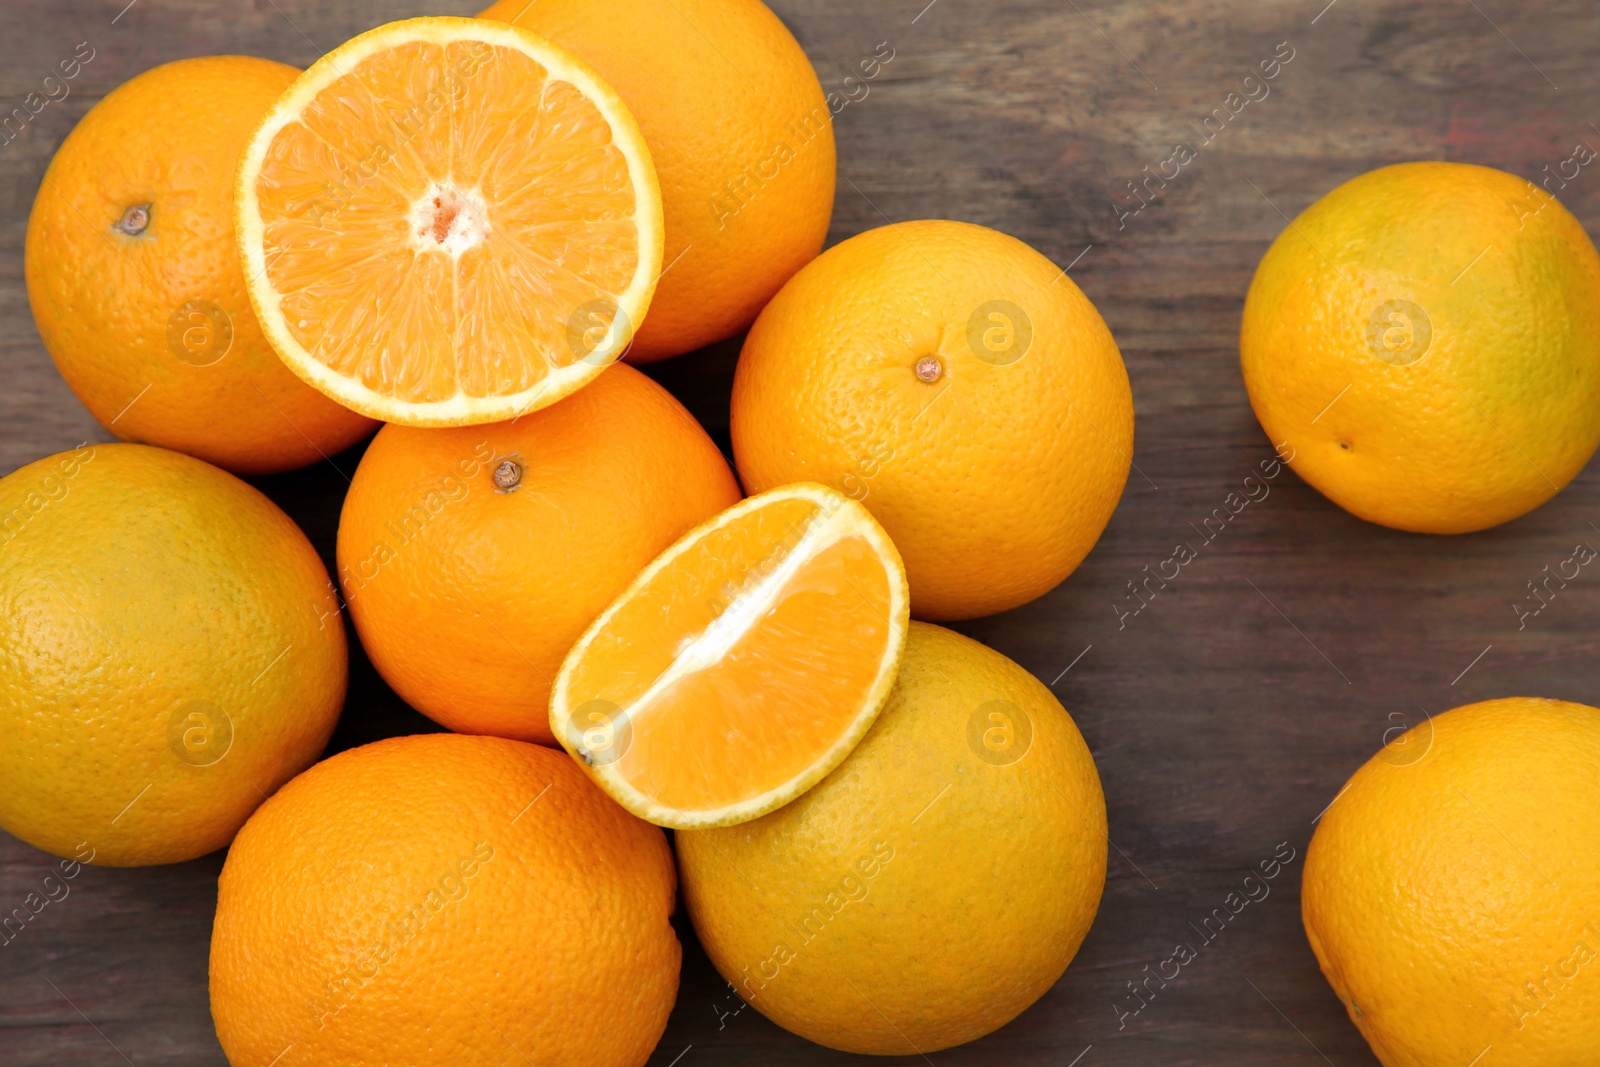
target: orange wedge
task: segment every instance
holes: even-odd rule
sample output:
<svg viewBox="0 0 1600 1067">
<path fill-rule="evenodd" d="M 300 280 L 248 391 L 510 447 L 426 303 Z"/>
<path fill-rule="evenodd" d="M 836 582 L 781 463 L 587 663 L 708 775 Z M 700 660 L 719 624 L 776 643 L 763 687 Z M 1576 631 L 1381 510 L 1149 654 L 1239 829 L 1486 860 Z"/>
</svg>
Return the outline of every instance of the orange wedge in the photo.
<svg viewBox="0 0 1600 1067">
<path fill-rule="evenodd" d="M 259 128 L 241 162 L 236 193 L 236 223 L 252 304 L 283 362 L 309 383 L 350 408 L 385 421 L 428 426 L 496 422 L 548 405 L 579 388 L 624 352 L 648 307 L 661 266 L 661 197 L 650 155 L 633 117 L 609 86 L 575 55 L 547 40 L 509 25 L 467 18 L 429 17 L 395 22 L 361 35 L 325 55 L 289 87 Z"/>
<path fill-rule="evenodd" d="M 861 505 L 824 486 L 802 483 L 778 488 L 743 501 L 692 531 L 657 558 L 587 630 L 566 657 L 552 690 L 551 725 L 555 737 L 621 806 L 658 826 L 693 828 L 744 823 L 780 806 L 815 784 L 844 759 L 875 719 L 894 681 L 907 627 L 909 601 L 902 562 L 887 534 Z"/>
</svg>

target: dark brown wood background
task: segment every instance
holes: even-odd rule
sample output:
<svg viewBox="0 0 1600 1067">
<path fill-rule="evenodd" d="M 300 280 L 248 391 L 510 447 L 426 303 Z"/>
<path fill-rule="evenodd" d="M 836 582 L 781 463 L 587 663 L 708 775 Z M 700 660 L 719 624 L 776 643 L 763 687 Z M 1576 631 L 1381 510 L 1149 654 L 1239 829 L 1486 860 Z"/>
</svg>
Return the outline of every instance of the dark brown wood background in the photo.
<svg viewBox="0 0 1600 1067">
<path fill-rule="evenodd" d="M 1165 559 L 1271 449 L 1247 405 L 1235 350 L 1242 303 L 1255 263 L 1289 217 L 1341 181 L 1383 163 L 1422 158 L 1481 162 L 1539 180 L 1581 142 L 1600 149 L 1596 5 L 1495 0 L 1167 0 L 885 0 L 780 0 L 775 4 L 830 87 L 886 40 L 896 58 L 837 119 L 840 178 L 831 242 L 888 221 L 942 216 L 988 224 L 1025 239 L 1064 266 L 1100 308 L 1126 355 L 1137 407 L 1136 471 L 1100 545 L 1065 585 L 1026 608 L 959 627 L 1051 682 L 1090 742 L 1104 779 L 1114 846 L 1101 913 L 1066 977 L 1030 1011 L 990 1038 L 927 1058 L 945 1064 L 1332 1064 L 1348 1067 L 1376 1062 L 1319 974 L 1298 920 L 1299 867 L 1317 815 L 1391 728 L 1472 700 L 1525 693 L 1600 704 L 1600 578 L 1585 574 L 1520 630 L 1514 609 L 1530 581 L 1584 542 L 1600 546 L 1600 470 L 1595 465 L 1535 514 L 1490 532 L 1455 538 L 1412 536 L 1361 523 L 1285 473 L 1123 630 L 1113 608 L 1145 565 Z M 77 119 L 104 93 L 146 68 L 184 56 L 243 51 L 303 66 L 350 35 L 396 17 L 474 12 L 461 0 L 135 0 L 0 0 L 0 112 L 19 104 L 49 66 L 86 40 L 97 50 L 65 101 L 50 104 L 0 156 L 0 473 L 85 440 L 109 440 L 58 378 L 30 321 L 21 268 L 26 217 L 47 160 Z M 205 959 L 221 854 L 171 868 L 87 871 L 0 953 L 0 1066 L 71 1064 L 221 1065 L 207 1008 Z M 839 1064 L 854 1060 L 785 1033 L 731 996 L 682 925 L 686 954 L 680 1001 L 652 1065 Z M 1283 841 L 1298 851 L 1286 871 L 1138 1015 L 1118 1021 L 1128 982 L 1158 961 Z M 1156 201 L 1119 228 L 1115 207 L 1134 205 L 1125 183 L 1156 163 L 1283 41 L 1295 58 Z M 724 445 L 736 340 L 653 369 Z M 344 477 L 327 465 L 258 482 L 300 522 L 331 564 Z M 358 654 L 336 748 L 431 726 L 396 699 Z M 0 833 L 0 912 L 19 904 L 47 872 L 48 857 Z M 1592 232 L 1600 222 L 1600 176 L 1589 168 L 1559 195 Z M 348 474 L 355 451 L 333 461 Z"/>
</svg>

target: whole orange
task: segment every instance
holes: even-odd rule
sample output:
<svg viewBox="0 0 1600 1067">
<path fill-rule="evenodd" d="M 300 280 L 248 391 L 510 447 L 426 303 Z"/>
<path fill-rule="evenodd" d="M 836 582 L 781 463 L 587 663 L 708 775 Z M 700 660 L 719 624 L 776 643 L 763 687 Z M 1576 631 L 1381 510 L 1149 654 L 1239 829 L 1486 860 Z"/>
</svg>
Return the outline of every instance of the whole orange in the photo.
<svg viewBox="0 0 1600 1067">
<path fill-rule="evenodd" d="M 318 554 L 292 520 L 256 489 L 211 465 L 169 450 L 121 443 L 86 446 L 31 463 L 0 479 L 0 827 L 43 850 L 97 864 L 128 866 L 185 861 L 225 846 L 265 796 L 317 759 L 332 732 L 345 696 L 347 647 L 337 597 Z"/>
<path fill-rule="evenodd" d="M 1467 705 L 1434 717 L 1390 743 L 1354 774 L 1320 820 L 1307 854 L 1301 900 L 1305 930 L 1325 976 L 1385 1067 L 1580 1067 L 1600 1062 L 1600 776 L 1600 708 L 1521 696 Z"/>
<path fill-rule="evenodd" d="M 721 454 L 688 412 L 666 391 L 632 367 L 618 363 L 574 395 L 511 422 L 446 429 L 385 426 L 364 454 L 344 504 L 338 536 L 338 563 L 342 587 L 363 646 L 385 680 L 411 705 L 451 729 L 551 743 L 548 696 L 564 655 L 588 625 L 650 561 L 689 529 L 739 500 L 739 489 Z"/>
<path fill-rule="evenodd" d="M 1037 598 L 1067 577 L 1093 547 L 1119 501 L 1131 463 L 1134 416 L 1129 382 L 1116 344 L 1097 310 L 1060 268 L 1021 241 L 984 227 L 949 221 L 921 221 L 869 230 L 830 249 L 795 276 L 764 310 L 743 346 L 732 392 L 731 428 L 737 467 L 749 493 L 796 481 L 820 481 L 862 502 L 889 532 L 905 563 L 914 618 L 953 620 L 998 612 Z"/>
<path fill-rule="evenodd" d="M 283 787 L 241 830 L 220 876 L 210 961 L 211 1010 L 220 1042 L 232 1067 L 345 1067 L 385 1063 L 416 1067 L 536 1063 L 544 1067 L 641 1067 L 663 1031 L 676 994 L 681 949 L 669 920 L 674 907 L 675 873 L 665 834 L 615 806 L 564 753 L 505 739 L 434 734 L 389 739 L 334 755 Z"/>
<path fill-rule="evenodd" d="M 833 116 L 847 98 L 835 92 L 825 97 L 808 57 L 781 21 L 759 0 L 500 0 L 479 16 L 513 23 L 572 49 L 612 85 L 634 115 L 651 151 L 660 185 L 666 226 L 663 271 L 647 316 L 627 357 L 642 363 L 680 354 L 744 330 L 783 283 L 820 250 L 830 222 L 835 186 Z M 864 58 L 874 75 L 882 68 L 877 58 Z"/>
<path fill-rule="evenodd" d="M 1600 256 L 1580 223 L 1552 195 L 1521 177 L 1478 165 L 1417 161 L 1385 167 L 1347 181 L 1307 208 L 1274 242 L 1257 269 L 1245 303 L 1240 344 L 1242 370 L 1252 406 L 1266 432 L 1302 477 L 1334 502 L 1362 519 L 1405 530 L 1432 533 L 1463 533 L 1510 521 L 1551 498 L 1582 469 L 1600 442 Z"/>
<path fill-rule="evenodd" d="M 1093 921 L 1104 887 L 1107 853 L 1105 803 L 1092 755 L 1070 716 L 1044 684 L 998 652 L 941 627 L 911 622 L 899 674 L 886 706 L 856 748 L 826 778 L 789 804 L 749 823 L 676 833 L 685 905 L 707 954 L 739 996 L 775 1022 L 815 1042 L 854 1053 L 914 1056 L 975 1039 L 1007 1023 L 1051 988 L 1071 962 Z"/>
<path fill-rule="evenodd" d="M 255 474 L 298 468 L 346 448 L 371 432 L 376 423 L 338 405 L 298 379 L 268 345 L 251 306 L 234 238 L 233 189 L 237 159 L 268 108 L 300 72 L 289 66 L 242 55 L 179 60 L 147 71 L 105 96 L 71 132 L 50 164 L 33 207 L 26 238 L 25 273 L 30 302 L 41 337 L 64 379 L 97 420 L 121 438 L 180 450 L 238 473 Z"/>
</svg>

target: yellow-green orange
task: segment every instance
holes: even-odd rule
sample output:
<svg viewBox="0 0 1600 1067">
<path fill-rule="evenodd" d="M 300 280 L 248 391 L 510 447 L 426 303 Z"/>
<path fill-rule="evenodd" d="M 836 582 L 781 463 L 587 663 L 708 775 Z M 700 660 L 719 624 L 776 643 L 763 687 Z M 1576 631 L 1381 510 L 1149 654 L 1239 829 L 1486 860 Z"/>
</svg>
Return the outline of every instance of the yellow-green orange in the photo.
<svg viewBox="0 0 1600 1067">
<path fill-rule="evenodd" d="M 1501 1067 L 1583 1067 L 1600 1062 L 1600 775 L 1600 708 L 1553 700 L 1512 697 L 1459 707 L 1407 732 L 1357 771 L 1321 819 L 1308 851 L 1301 899 L 1306 930 L 1323 972 L 1385 1067 L 1459 1067 L 1476 1061 Z"/>
<path fill-rule="evenodd" d="M 1517 518 L 1552 497 L 1581 470 L 1600 441 L 1600 257 L 1580 223 L 1546 191 L 1519 177 L 1482 166 L 1424 161 L 1384 167 L 1346 182 L 1309 207 L 1276 239 L 1259 266 L 1244 307 L 1240 358 L 1252 405 L 1266 433 L 1301 476 L 1341 507 L 1369 521 L 1416 532 L 1461 534 Z"/>
<path fill-rule="evenodd" d="M 330 736 L 346 690 L 346 647 L 338 600 L 314 547 L 288 517 L 255 488 L 199 460 L 146 445 L 90 445 L 27 465 L 0 480 L 0 827 L 46 851 L 118 867 L 184 861 L 225 846 L 262 799 L 317 758 Z"/>
<path fill-rule="evenodd" d="M 1046 687 L 1005 657 L 947 629 L 912 622 L 897 683 L 884 710 L 856 749 L 828 777 L 792 803 L 750 823 L 676 834 L 686 906 L 711 960 L 744 1000 L 784 1027 L 829 1047 L 860 1053 L 914 1055 L 975 1039 L 1008 1022 L 1048 990 L 1073 958 L 1094 917 L 1104 883 L 1107 843 L 1103 795 L 1091 755 L 1072 720 Z"/>
</svg>

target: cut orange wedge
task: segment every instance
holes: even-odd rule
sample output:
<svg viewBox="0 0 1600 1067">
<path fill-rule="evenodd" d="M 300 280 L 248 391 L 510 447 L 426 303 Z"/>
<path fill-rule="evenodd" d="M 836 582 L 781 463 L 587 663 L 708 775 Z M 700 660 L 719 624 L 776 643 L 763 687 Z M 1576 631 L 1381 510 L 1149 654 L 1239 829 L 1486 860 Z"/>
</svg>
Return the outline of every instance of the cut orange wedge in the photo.
<svg viewBox="0 0 1600 1067">
<path fill-rule="evenodd" d="M 568 653 L 553 687 L 550 719 L 554 735 L 604 790 L 629 811 L 657 825 L 685 828 L 727 825 L 753 819 L 797 797 L 839 764 L 863 736 L 888 696 L 903 649 L 909 606 L 903 565 L 887 534 L 861 505 L 822 485 L 794 484 L 751 497 L 690 532 L 655 560 L 593 624 Z"/>
<path fill-rule="evenodd" d="M 382 420 L 413 425 L 458 425 L 502 420 L 548 405 L 582 386 L 624 352 L 647 309 L 661 266 L 661 199 L 653 164 L 635 121 L 613 90 L 574 54 L 525 30 L 477 19 L 434 17 L 395 22 L 363 34 L 327 54 L 291 85 L 266 118 L 240 162 L 235 220 L 252 302 L 267 335 L 286 364 L 309 383 L 350 408 Z"/>
</svg>

